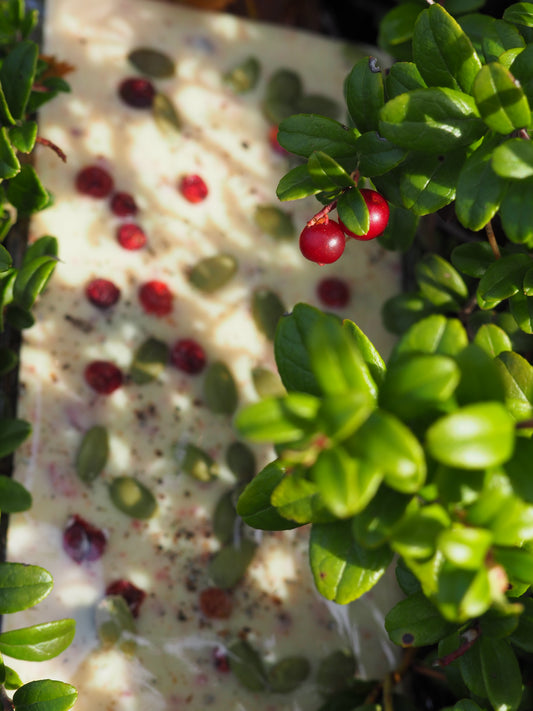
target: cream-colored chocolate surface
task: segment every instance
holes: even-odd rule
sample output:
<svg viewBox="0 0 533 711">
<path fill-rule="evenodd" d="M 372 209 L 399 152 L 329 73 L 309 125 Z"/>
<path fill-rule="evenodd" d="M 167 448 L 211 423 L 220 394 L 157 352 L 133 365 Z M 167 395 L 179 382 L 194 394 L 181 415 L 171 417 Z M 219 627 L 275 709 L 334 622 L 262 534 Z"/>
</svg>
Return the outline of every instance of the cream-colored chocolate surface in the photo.
<svg viewBox="0 0 533 711">
<path fill-rule="evenodd" d="M 340 262 L 323 268 L 306 261 L 298 251 L 297 234 L 320 205 L 314 200 L 280 205 L 292 217 L 297 235 L 291 240 L 276 240 L 256 226 L 253 215 L 258 205 L 277 204 L 275 188 L 289 161 L 272 150 L 261 106 L 268 77 L 281 66 L 298 70 L 306 91 L 342 100 L 342 81 L 351 64 L 343 45 L 321 37 L 148 0 L 48 0 L 45 21 L 45 51 L 77 67 L 68 78 L 73 90 L 47 105 L 40 114 L 40 134 L 58 144 L 69 158 L 65 166 L 52 151 L 39 148 L 37 169 L 56 202 L 32 221 L 31 240 L 48 233 L 59 238 L 61 260 L 36 312 L 37 323 L 25 333 L 21 359 L 19 415 L 33 422 L 33 435 L 17 454 L 16 477 L 30 489 L 35 500 L 30 512 L 11 516 L 8 558 L 43 565 L 55 576 L 55 587 L 48 600 L 5 621 L 14 627 L 67 616 L 77 618 L 76 641 L 59 658 L 43 664 L 12 663 L 24 679 L 49 677 L 70 681 L 80 692 L 77 710 L 170 710 L 210 708 L 222 711 L 315 710 L 321 705 L 313 677 L 320 659 L 345 645 L 359 655 L 361 676 L 370 676 L 392 665 L 395 655 L 386 642 L 381 611 L 396 592 L 390 580 L 349 608 L 326 604 L 316 593 L 307 567 L 306 531 L 254 534 L 259 548 L 242 582 L 232 591 L 233 611 L 228 620 L 207 619 L 199 609 L 199 592 L 213 584 L 206 571 L 209 558 L 220 546 L 211 528 L 215 502 L 236 483 L 225 463 L 226 446 L 237 438 L 230 416 L 214 414 L 203 405 L 203 374 L 190 376 L 169 365 L 155 382 L 137 386 L 129 381 L 109 396 L 96 394 L 84 381 L 84 367 L 94 359 L 110 360 L 127 372 L 135 350 L 150 335 L 170 344 L 187 336 L 203 344 L 209 361 L 223 360 L 231 369 L 238 386 L 240 406 L 257 399 L 250 372 L 256 366 L 275 369 L 271 343 L 258 331 L 251 314 L 251 293 L 258 287 L 273 289 L 289 310 L 300 300 L 321 307 L 315 288 L 324 275 L 339 275 L 351 286 L 351 300 L 339 313 L 355 320 L 382 352 L 390 349 L 391 339 L 380 326 L 380 303 L 399 289 L 399 264 L 376 244 L 350 241 Z M 224 647 L 242 635 L 270 662 L 295 654 L 307 656 L 313 667 L 308 681 L 292 694 L 251 693 L 213 664 L 213 649 Z M 154 80 L 157 89 L 171 98 L 182 120 L 182 132 L 171 140 L 159 131 L 150 111 L 132 109 L 120 101 L 116 88 L 125 77 L 139 75 L 126 58 L 137 47 L 157 47 L 176 61 L 175 77 Z M 109 583 L 119 578 L 127 579 L 148 593 L 136 622 L 136 651 L 129 655 L 117 648 L 100 649 L 93 614 Z M 117 189 L 132 193 L 140 209 L 136 219 L 149 237 L 145 249 L 124 251 L 114 234 L 122 220 L 111 213 L 108 202 L 77 194 L 74 180 L 79 170 L 92 163 L 108 169 Z M 76 513 L 105 531 L 109 540 L 104 554 L 98 561 L 76 564 L 62 549 L 62 532 L 69 518 Z M 149 520 L 132 519 L 113 507 L 108 491 L 109 482 L 120 475 L 133 475 L 156 495 L 158 513 Z M 84 433 L 96 423 L 107 428 L 111 454 L 102 475 L 89 487 L 76 476 L 74 459 Z M 212 294 L 204 294 L 188 283 L 187 272 L 199 259 L 223 251 L 238 259 L 238 272 L 229 284 Z M 174 455 L 176 445 L 189 442 L 206 449 L 220 466 L 220 478 L 203 484 L 181 472 Z M 174 294 L 172 313 L 164 318 L 144 313 L 138 300 L 138 286 L 152 278 L 166 282 Z M 263 67 L 257 87 L 240 96 L 224 83 L 223 74 L 252 54 Z M 107 312 L 95 308 L 85 298 L 85 285 L 95 276 L 113 280 L 122 292 L 119 302 Z M 201 174 L 210 191 L 202 203 L 189 204 L 176 189 L 182 174 Z M 255 448 L 259 466 L 273 455 L 268 449 Z"/>
</svg>

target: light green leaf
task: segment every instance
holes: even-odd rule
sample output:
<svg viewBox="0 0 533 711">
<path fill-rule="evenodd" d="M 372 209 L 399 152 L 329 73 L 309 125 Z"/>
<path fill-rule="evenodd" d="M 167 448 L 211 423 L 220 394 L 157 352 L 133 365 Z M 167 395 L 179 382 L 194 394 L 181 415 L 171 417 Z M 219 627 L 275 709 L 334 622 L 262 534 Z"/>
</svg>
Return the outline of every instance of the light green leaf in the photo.
<svg viewBox="0 0 533 711">
<path fill-rule="evenodd" d="M 237 513 L 244 521 L 248 525 L 254 528 L 266 530 L 284 530 L 296 528 L 299 524 L 283 517 L 271 503 L 272 493 L 285 476 L 285 468 L 279 461 L 273 461 L 266 466 L 246 487 L 240 496 L 237 505 Z"/>
<path fill-rule="evenodd" d="M 533 176 L 533 146 L 530 141 L 520 138 L 511 138 L 503 143 L 494 150 L 492 161 L 492 167 L 495 173 L 505 178 L 520 179 L 527 178 Z"/>
<path fill-rule="evenodd" d="M 51 274 L 55 268 L 57 260 L 54 256 L 43 255 L 33 260 L 22 267 L 17 274 L 13 287 L 13 295 L 15 301 L 21 308 L 29 310 L 33 305 L 37 297 L 42 291 L 46 285 Z"/>
<path fill-rule="evenodd" d="M 284 201 L 297 200 L 317 193 L 321 190 L 313 180 L 306 165 L 299 165 L 292 169 L 285 175 L 280 180 L 276 190 L 276 194 L 279 200 Z"/>
<path fill-rule="evenodd" d="M 511 241 L 521 244 L 525 244 L 529 247 L 533 247 L 533 202 L 531 198 L 533 187 L 533 177 L 510 182 L 501 202 L 500 209 L 500 215 L 504 232 Z"/>
<path fill-rule="evenodd" d="M 485 566 L 472 570 L 458 567 L 446 562 L 439 571 L 438 580 L 438 589 L 436 597 L 438 608 L 445 618 L 456 623 L 461 623 L 473 618 L 478 617 L 487 611 L 491 603 L 491 593 L 489 576 Z"/>
<path fill-rule="evenodd" d="M 390 68 L 385 80 L 385 84 L 388 98 L 392 98 L 406 92 L 427 87 L 415 63 L 403 61 L 405 62 L 395 62 Z M 421 6 L 417 5 L 418 13 Z"/>
<path fill-rule="evenodd" d="M 412 152 L 402 166 L 403 170 L 400 182 L 400 189 L 404 206 L 419 216 L 430 214 L 449 204 L 455 198 L 458 176 L 465 159 L 465 153 L 463 149 L 440 155 L 426 155 L 428 153 Z"/>
<path fill-rule="evenodd" d="M 25 684 L 16 690 L 13 697 L 13 701 L 16 711 L 68 711 L 76 702 L 78 695 L 77 690 L 72 686 L 63 682 L 47 679 L 43 680 L 33 681 Z"/>
<path fill-rule="evenodd" d="M 473 93 L 480 115 L 488 127 L 497 133 L 504 134 L 510 133 L 515 129 L 527 127 L 531 120 L 531 113 L 527 99 L 521 87 L 517 85 L 511 73 L 496 61 L 483 66 L 476 77 L 473 87 Z"/>
<path fill-rule="evenodd" d="M 505 402 L 510 412 L 517 421 L 528 419 L 533 416 L 533 366 L 523 357 L 509 348 L 505 351 L 498 354 L 495 362 L 499 366 L 505 389 Z"/>
<path fill-rule="evenodd" d="M 468 297 L 468 288 L 460 275 L 449 262 L 437 254 L 428 254 L 417 262 L 415 269 L 415 276 L 422 295 L 437 307 L 455 309 L 461 306 Z"/>
<path fill-rule="evenodd" d="M 49 594 L 53 586 L 53 579 L 49 572 L 39 566 L 8 562 L 1 562 L 0 567 L 0 614 L 6 614 L 24 610 L 37 604 Z"/>
<path fill-rule="evenodd" d="M 370 340 L 356 324 L 348 319 L 343 320 L 343 329 L 350 335 L 362 356 L 366 364 L 375 383 L 379 386 L 383 381 L 386 370 L 385 362 Z"/>
<path fill-rule="evenodd" d="M 522 289 L 523 280 L 527 269 L 532 265 L 528 256 L 524 254 L 510 254 L 502 257 L 488 266 L 479 283 L 477 293 L 479 303 L 482 308 L 492 308 L 503 300 L 512 296 Z"/>
<path fill-rule="evenodd" d="M 296 441 L 311 433 L 316 428 L 315 421 L 320 404 L 320 399 L 306 393 L 294 392 L 279 398 L 267 398 L 243 408 L 237 415 L 234 423 L 236 428 L 244 437 L 256 442 L 273 442 L 279 444 L 287 443 Z"/>
<path fill-rule="evenodd" d="M 503 19 L 512 23 L 529 27 L 533 27 L 533 3 L 525 2 L 519 2 L 513 4 L 506 9 L 503 14 Z"/>
<path fill-rule="evenodd" d="M 477 528 L 470 526 L 465 526 L 458 524 L 453 524 L 451 527 L 441 532 L 438 538 L 438 547 L 448 561 L 457 567 L 472 570 L 476 570 L 480 568 L 484 565 L 486 555 L 492 543 L 492 537 L 491 532 L 483 528 Z"/>
<path fill-rule="evenodd" d="M 0 634 L 0 652 L 10 657 L 28 661 L 42 661 L 50 659 L 56 656 L 66 649 L 72 641 L 75 631 L 75 621 L 71 619 L 65 619 L 52 622 L 37 624 L 29 627 L 12 630 Z"/>
<path fill-rule="evenodd" d="M 485 324 L 480 327 L 475 336 L 473 342 L 487 352 L 490 356 L 494 358 L 504 351 L 511 351 L 512 347 L 511 340 L 505 331 L 495 324 Z"/>
<path fill-rule="evenodd" d="M 355 187 L 355 182 L 345 170 L 332 158 L 322 151 L 314 151 L 310 156 L 308 160 L 308 171 L 313 181 L 320 190 L 334 190 L 338 188 Z"/>
<path fill-rule="evenodd" d="M 358 235 L 363 235 L 368 232 L 370 224 L 369 212 L 365 201 L 359 189 L 355 188 L 343 193 L 339 198 L 337 204 L 337 210 L 340 219 L 347 229 Z"/>
<path fill-rule="evenodd" d="M 437 354 L 447 356 L 455 356 L 468 345 L 468 337 L 466 331 L 458 319 L 447 318 L 439 314 L 435 314 L 422 319 L 413 325 L 399 340 L 395 346 L 389 360 L 389 366 L 397 360 L 410 353 L 418 353 Z"/>
<path fill-rule="evenodd" d="M 283 517 L 301 524 L 314 523 L 322 523 L 331 521 L 333 517 L 327 509 L 318 487 L 314 482 L 303 477 L 300 470 L 295 470 L 294 473 L 290 473 L 281 480 L 273 492 L 271 498 L 271 503 Z"/>
<path fill-rule="evenodd" d="M 481 666 L 484 684 L 491 704 L 498 711 L 517 711 L 522 697 L 522 676 L 519 664 L 515 654 L 509 642 L 504 639 L 498 640 L 482 635 L 479 641 Z M 533 4 L 531 11 L 533 25 Z"/>
</svg>

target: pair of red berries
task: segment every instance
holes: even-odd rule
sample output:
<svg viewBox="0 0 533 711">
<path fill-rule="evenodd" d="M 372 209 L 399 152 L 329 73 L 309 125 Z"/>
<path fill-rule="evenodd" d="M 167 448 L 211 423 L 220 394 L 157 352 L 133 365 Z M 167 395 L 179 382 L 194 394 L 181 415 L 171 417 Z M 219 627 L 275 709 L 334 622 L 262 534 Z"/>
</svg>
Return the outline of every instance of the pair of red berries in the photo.
<svg viewBox="0 0 533 711">
<path fill-rule="evenodd" d="M 300 236 L 299 246 L 304 257 L 321 265 L 335 262 L 341 257 L 344 251 L 347 237 L 365 241 L 373 239 L 382 234 L 387 225 L 389 217 L 389 207 L 387 202 L 378 192 L 368 189 L 361 189 L 361 193 L 369 211 L 369 229 L 364 235 L 357 235 L 345 227 L 340 219 L 338 223 L 326 216 L 325 219 L 305 227 Z"/>
</svg>

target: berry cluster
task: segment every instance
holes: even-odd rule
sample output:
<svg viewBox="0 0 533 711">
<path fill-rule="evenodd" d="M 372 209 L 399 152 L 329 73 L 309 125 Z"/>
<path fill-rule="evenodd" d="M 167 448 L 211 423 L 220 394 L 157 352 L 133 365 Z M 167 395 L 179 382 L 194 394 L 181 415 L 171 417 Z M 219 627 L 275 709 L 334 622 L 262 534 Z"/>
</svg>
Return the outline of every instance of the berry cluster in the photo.
<svg viewBox="0 0 533 711">
<path fill-rule="evenodd" d="M 343 255 L 347 237 L 363 241 L 374 239 L 383 233 L 387 225 L 389 217 L 389 207 L 387 202 L 378 192 L 368 189 L 361 189 L 361 194 L 369 211 L 369 228 L 367 232 L 361 235 L 356 234 L 348 229 L 341 220 L 337 222 L 329 218 L 328 214 L 316 221 L 310 221 L 302 231 L 300 237 L 299 246 L 304 257 L 320 265 L 329 264 L 338 260 Z"/>
</svg>

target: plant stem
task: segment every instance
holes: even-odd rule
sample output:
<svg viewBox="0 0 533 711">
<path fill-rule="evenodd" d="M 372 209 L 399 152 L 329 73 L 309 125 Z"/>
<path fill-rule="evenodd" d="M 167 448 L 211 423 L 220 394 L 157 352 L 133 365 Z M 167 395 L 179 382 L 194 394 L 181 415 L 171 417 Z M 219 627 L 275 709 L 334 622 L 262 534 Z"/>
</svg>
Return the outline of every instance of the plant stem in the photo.
<svg viewBox="0 0 533 711">
<path fill-rule="evenodd" d="M 323 219 L 335 208 L 337 204 L 337 200 L 332 201 L 334 202 L 328 204 L 317 213 L 308 221 L 306 226 L 310 227 Z"/>
<path fill-rule="evenodd" d="M 413 647 L 406 649 L 402 659 L 398 667 L 387 675 L 383 682 L 379 682 L 370 692 L 365 699 L 365 704 L 374 704 L 383 691 L 384 711 L 392 711 L 392 686 L 399 684 L 411 666 L 417 652 L 416 648 Z M 386 696 L 389 700 L 390 706 L 386 706 Z"/>
<path fill-rule="evenodd" d="M 444 667 L 450 664 L 466 653 L 473 645 L 479 637 L 481 633 L 478 627 L 474 627 L 467 630 L 463 636 L 463 641 L 457 649 L 450 653 L 436 660 L 433 664 L 434 667 Z"/>
<path fill-rule="evenodd" d="M 485 230 L 487 235 L 488 241 L 491 247 L 493 252 L 496 259 L 500 259 L 501 255 L 492 226 L 491 220 L 485 226 Z"/>
<path fill-rule="evenodd" d="M 3 685 L 0 688 L 0 700 L 3 711 L 14 711 L 15 707 L 11 699 L 9 698 Z"/>
<path fill-rule="evenodd" d="M 48 139 L 44 138 L 40 136 L 36 136 L 35 142 L 47 147 L 51 148 L 59 157 L 63 162 L 67 162 L 67 157 L 65 153 L 54 143 Z"/>
</svg>

